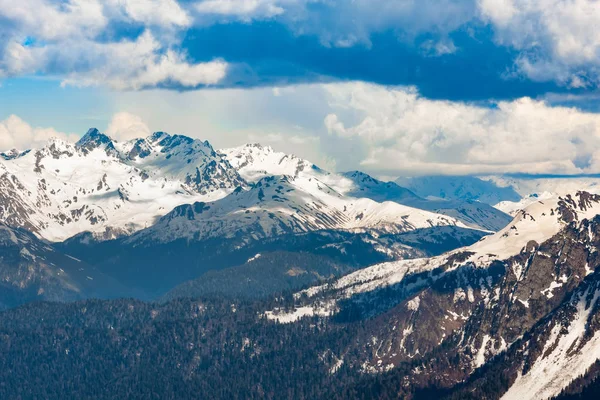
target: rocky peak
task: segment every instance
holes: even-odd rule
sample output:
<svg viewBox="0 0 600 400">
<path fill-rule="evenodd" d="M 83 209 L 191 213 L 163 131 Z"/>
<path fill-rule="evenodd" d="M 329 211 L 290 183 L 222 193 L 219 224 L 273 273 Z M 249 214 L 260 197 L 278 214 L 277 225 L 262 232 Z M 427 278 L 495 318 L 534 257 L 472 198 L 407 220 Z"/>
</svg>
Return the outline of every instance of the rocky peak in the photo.
<svg viewBox="0 0 600 400">
<path fill-rule="evenodd" d="M 7 161 L 15 159 L 23 156 L 30 152 L 30 150 L 27 150 L 22 152 L 16 149 L 12 149 L 8 151 L 0 153 L 0 158 L 2 158 Z"/>
<path fill-rule="evenodd" d="M 253 149 L 267 153 L 272 153 L 274 152 L 271 146 L 263 146 L 262 144 L 258 143 L 249 143 L 243 146 L 245 148 L 251 151 Z"/>
<path fill-rule="evenodd" d="M 78 150 L 82 151 L 85 156 L 92 151 L 103 146 L 108 154 L 116 154 L 116 150 L 113 143 L 112 139 L 95 128 L 90 128 L 87 132 L 75 145 Z"/>
<path fill-rule="evenodd" d="M 352 180 L 358 183 L 363 183 L 368 184 L 377 185 L 384 182 L 382 182 L 377 180 L 365 173 L 360 171 L 351 171 L 343 173 L 342 174 L 343 176 Z"/>
<path fill-rule="evenodd" d="M 133 160 L 137 158 L 144 158 L 151 154 L 152 148 L 146 139 L 136 139 L 133 143 L 133 145 L 129 151 L 127 155 L 127 159 Z"/>
<path fill-rule="evenodd" d="M 168 133 L 160 131 L 156 132 L 154 132 L 148 139 L 149 142 L 152 143 L 157 143 L 166 138 L 171 136 Z"/>
</svg>

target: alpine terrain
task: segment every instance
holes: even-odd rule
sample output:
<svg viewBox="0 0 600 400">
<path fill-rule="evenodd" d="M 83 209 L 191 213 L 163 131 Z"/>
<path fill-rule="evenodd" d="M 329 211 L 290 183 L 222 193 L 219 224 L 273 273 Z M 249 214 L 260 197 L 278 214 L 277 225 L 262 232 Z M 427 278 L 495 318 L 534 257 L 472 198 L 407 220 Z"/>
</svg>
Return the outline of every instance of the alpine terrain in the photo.
<svg viewBox="0 0 600 400">
<path fill-rule="evenodd" d="M 325 171 L 309 161 L 255 143 L 216 151 L 208 142 L 162 132 L 121 143 L 92 128 L 75 143 L 54 139 L 35 149 L 1 154 L 0 245 L 2 351 L 0 395 L 4 398 L 43 398 L 49 393 L 87 398 L 196 398 L 198 393 L 211 393 L 211 398 L 357 398 L 540 399 L 581 397 L 598 390 L 600 349 L 599 298 L 600 196 L 591 189 L 560 193 L 558 187 L 529 184 L 547 191 L 519 193 L 499 177 L 461 179 L 425 178 L 385 182 L 360 171 L 337 173 Z"/>
</svg>

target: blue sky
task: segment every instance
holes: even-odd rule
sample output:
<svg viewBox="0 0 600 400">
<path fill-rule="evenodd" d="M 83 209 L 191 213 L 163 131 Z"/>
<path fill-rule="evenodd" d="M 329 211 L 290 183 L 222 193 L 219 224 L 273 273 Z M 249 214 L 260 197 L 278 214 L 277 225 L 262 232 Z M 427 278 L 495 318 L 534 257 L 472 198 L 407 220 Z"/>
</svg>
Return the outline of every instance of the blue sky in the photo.
<svg viewBox="0 0 600 400">
<path fill-rule="evenodd" d="M 381 175 L 522 173 L 529 174 L 600 174 L 600 122 L 598 95 L 600 79 L 600 33 L 596 28 L 600 15 L 600 3 L 592 0 L 169 0 L 0 0 L 0 150 L 38 146 L 51 135 L 73 140 L 92 125 L 123 141 L 159 129 L 206 139 L 219 148 L 257 141 L 310 159 L 330 169 L 360 169 Z"/>
</svg>

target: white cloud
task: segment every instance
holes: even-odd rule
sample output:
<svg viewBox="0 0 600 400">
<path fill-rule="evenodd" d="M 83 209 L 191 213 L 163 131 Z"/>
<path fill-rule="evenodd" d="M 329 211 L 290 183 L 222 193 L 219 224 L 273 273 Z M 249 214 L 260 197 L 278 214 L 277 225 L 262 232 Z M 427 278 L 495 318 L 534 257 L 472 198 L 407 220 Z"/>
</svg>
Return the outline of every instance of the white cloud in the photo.
<svg viewBox="0 0 600 400">
<path fill-rule="evenodd" d="M 482 18 L 494 26 L 497 41 L 501 44 L 509 46 L 521 51 L 517 64 L 523 73 L 532 79 L 541 81 L 555 80 L 562 84 L 574 87 L 585 85 L 597 86 L 600 82 L 600 32 L 597 25 L 600 20 L 600 2 L 593 0 L 479 0 L 478 5 Z"/>
<path fill-rule="evenodd" d="M 137 89 L 155 86 L 166 86 L 190 88 L 222 82 L 227 72 L 225 61 L 193 63 L 181 49 L 181 42 L 188 28 L 232 21 L 250 22 L 256 20 L 274 19 L 287 26 L 297 35 L 317 35 L 324 46 L 350 47 L 357 45 L 370 46 L 373 34 L 394 31 L 400 40 L 411 41 L 420 34 L 427 34 L 427 39 L 416 49 L 427 55 L 438 56 L 459 51 L 450 34 L 470 24 L 490 23 L 498 45 L 515 48 L 519 54 L 515 62 L 518 72 L 530 79 L 538 81 L 554 81 L 572 88 L 596 88 L 600 83 L 600 31 L 596 28 L 600 17 L 600 3 L 594 0 L 352 0 L 126 0 L 0 0 L 0 77 L 34 74 L 50 75 L 80 85 L 107 83 L 114 89 Z M 144 31 L 142 37 L 123 39 L 122 30 L 128 33 Z M 124 49 L 131 51 L 131 57 L 124 58 Z"/>
<path fill-rule="evenodd" d="M 31 36 L 44 40 L 58 40 L 71 37 L 75 35 L 86 38 L 95 37 L 105 28 L 108 22 L 101 2 L 94 0 L 73 0 L 58 4 L 45 0 L 0 0 L 0 15 L 7 22 L 3 22 L 5 29 L 11 29 L 13 34 L 20 37 Z"/>
<path fill-rule="evenodd" d="M 156 90 L 121 93 L 114 97 L 115 107 L 141 116 L 152 129 L 183 134 L 209 141 L 217 148 L 233 147 L 250 142 L 258 142 L 280 151 L 292 153 L 312 161 L 325 168 L 337 167 L 341 170 L 361 169 L 379 175 L 502 173 L 511 172 L 538 173 L 600 173 L 600 114 L 584 112 L 575 108 L 550 106 L 548 102 L 527 98 L 483 104 L 433 100 L 422 98 L 414 88 L 382 86 L 351 82 L 347 83 L 299 85 L 280 88 L 278 96 L 273 96 L 273 88 L 208 90 L 179 93 Z M 568 101 L 562 97 L 547 101 Z"/>
<path fill-rule="evenodd" d="M 58 40 L 72 38 L 76 35 L 83 38 L 94 38 L 103 32 L 111 21 L 118 21 L 128 23 L 139 23 L 167 28 L 175 26 L 180 27 L 190 26 L 192 19 L 176 0 L 69 0 L 57 2 L 50 0 L 0 0 L 0 16 L 8 21 L 14 33 L 35 37 L 42 40 Z"/>
<path fill-rule="evenodd" d="M 6 151 L 14 149 L 20 150 L 24 150 L 43 145 L 49 138 L 58 138 L 69 141 L 76 141 L 79 137 L 76 135 L 59 132 L 52 128 L 47 128 L 33 127 L 22 119 L 15 115 L 11 115 L 6 119 L 0 122 L 0 151 Z"/>
<path fill-rule="evenodd" d="M 63 85 L 93 86 L 105 84 L 117 90 L 139 89 L 162 85 L 172 85 L 191 88 L 203 85 L 213 85 L 219 83 L 226 75 L 228 66 L 226 62 L 217 60 L 209 62 L 193 64 L 186 61 L 185 55 L 172 50 L 163 51 L 162 45 L 149 30 L 133 41 L 125 41 L 104 43 L 91 41 L 69 41 L 67 45 L 63 43 L 50 44 L 43 47 L 25 46 L 14 42 L 9 44 L 1 64 L 8 75 L 27 74 L 42 72 L 63 78 Z"/>
<path fill-rule="evenodd" d="M 344 170 L 359 169 L 378 175 L 453 174 L 484 174 L 513 172 L 532 173 L 600 173 L 600 114 L 584 112 L 575 108 L 551 106 L 545 101 L 526 98 L 482 104 L 423 99 L 414 88 L 389 87 L 353 82 L 348 83 L 301 85 L 279 88 L 280 96 L 274 96 L 272 88 L 208 90 L 179 93 L 161 90 L 109 94 L 116 110 L 128 110 L 113 116 L 106 132 L 119 140 L 147 136 L 151 129 L 183 134 L 208 141 L 216 148 L 234 147 L 251 141 L 273 146 L 275 150 L 294 154 L 312 161 L 323 168 Z M 34 142 L 59 134 L 52 129 L 33 128 L 13 116 L 0 124 L 0 149 L 27 148 Z M 555 101 L 568 101 L 562 96 Z"/>
<path fill-rule="evenodd" d="M 338 115 L 334 114 L 328 114 L 325 118 L 324 123 L 328 133 L 337 135 L 341 137 L 350 137 L 355 135 L 352 132 L 348 133 L 345 128 L 343 123 L 339 121 Z"/>
<path fill-rule="evenodd" d="M 141 117 L 127 112 L 119 112 L 114 115 L 106 131 L 109 136 L 119 141 L 124 141 L 139 138 L 143 138 L 148 137 L 151 133 L 150 129 Z"/>
<path fill-rule="evenodd" d="M 284 13 L 284 9 L 277 4 L 282 2 L 278 0 L 205 0 L 196 3 L 195 8 L 198 13 L 203 14 L 225 16 L 234 16 L 246 21 L 253 19 L 264 18 L 270 18 Z"/>
<path fill-rule="evenodd" d="M 518 172 L 529 173 L 600 173 L 600 115 L 566 107 L 553 107 L 543 102 L 528 98 L 499 102 L 486 107 L 457 102 L 431 100 L 420 97 L 414 89 L 390 88 L 360 83 L 344 84 L 326 85 L 333 109 L 337 109 L 359 121 L 347 127 L 336 113 L 329 114 L 323 122 L 327 130 L 338 137 L 359 139 L 368 150 L 368 156 L 360 163 L 367 168 L 380 171 L 391 171 L 408 174 L 419 173 L 445 173 L 450 174 Z"/>
<path fill-rule="evenodd" d="M 184 27 L 190 25 L 192 20 L 186 11 L 181 7 L 177 1 L 173 0 L 109 0 L 104 3 L 109 4 L 116 8 L 120 6 L 126 15 L 136 21 L 147 24 L 163 26 L 175 26 Z"/>
<path fill-rule="evenodd" d="M 181 38 L 180 30 L 189 27 L 193 20 L 176 0 L 69 0 L 58 4 L 50 0 L 23 0 L 16 2 L 9 0 L 0 0 L 0 18 L 4 21 L 0 29 L 0 37 L 4 38 L 0 46 L 0 77 L 39 74 L 62 79 L 65 84 L 88 85 L 106 84 L 115 89 L 139 89 L 155 86 L 169 86 L 190 88 L 218 83 L 226 76 L 227 63 L 217 60 L 199 63 L 191 63 L 184 52 L 178 50 Z M 114 29 L 115 23 L 144 29 L 143 33 L 134 39 L 120 38 Z"/>
</svg>

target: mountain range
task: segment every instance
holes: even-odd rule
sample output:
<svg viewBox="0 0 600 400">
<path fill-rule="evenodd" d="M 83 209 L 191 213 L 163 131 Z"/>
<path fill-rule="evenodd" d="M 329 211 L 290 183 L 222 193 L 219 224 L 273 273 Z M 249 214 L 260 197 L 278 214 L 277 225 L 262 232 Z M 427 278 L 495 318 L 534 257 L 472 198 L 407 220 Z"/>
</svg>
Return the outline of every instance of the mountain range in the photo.
<svg viewBox="0 0 600 400">
<path fill-rule="evenodd" d="M 86 262 L 135 290 L 143 299 L 161 296 L 177 285 L 213 270 L 238 266 L 258 252 L 287 250 L 291 241 L 304 243 L 297 250 L 314 253 L 311 240 L 338 252 L 332 256 L 349 259 L 340 253 L 348 247 L 339 241 L 340 235 L 362 241 L 372 257 L 350 262 L 355 269 L 373 262 L 431 254 L 478 239 L 484 234 L 501 229 L 511 217 L 487 204 L 471 201 L 426 200 L 392 182 L 382 182 L 359 171 L 343 174 L 330 173 L 306 160 L 255 144 L 217 151 L 207 142 L 183 136 L 157 132 L 145 138 L 118 142 L 95 129 L 91 129 L 75 144 L 55 139 L 38 149 L 4 153 L 0 162 L 2 192 L 0 220 L 11 227 L 27 230 L 59 251 Z M 308 239 L 297 235 L 328 231 L 332 235 Z M 183 265 L 173 272 L 172 262 Z"/>
<path fill-rule="evenodd" d="M 536 399 L 575 396 L 597 390 L 600 352 L 599 295 L 600 199 L 593 179 L 572 180 L 567 186 L 555 181 L 500 177 L 416 177 L 387 183 L 358 170 L 342 173 L 325 171 L 309 161 L 255 143 L 217 151 L 206 141 L 158 132 L 147 137 L 121 142 L 91 128 L 76 144 L 54 139 L 37 149 L 5 152 L 0 155 L 0 304 L 0 347 L 7 356 L 0 362 L 1 398 L 37 398 L 49 392 L 86 398 L 170 398 L 194 398 L 194 393 L 212 393 L 214 398 L 473 398 Z M 85 365 L 89 373 L 83 378 L 75 372 Z"/>
</svg>

